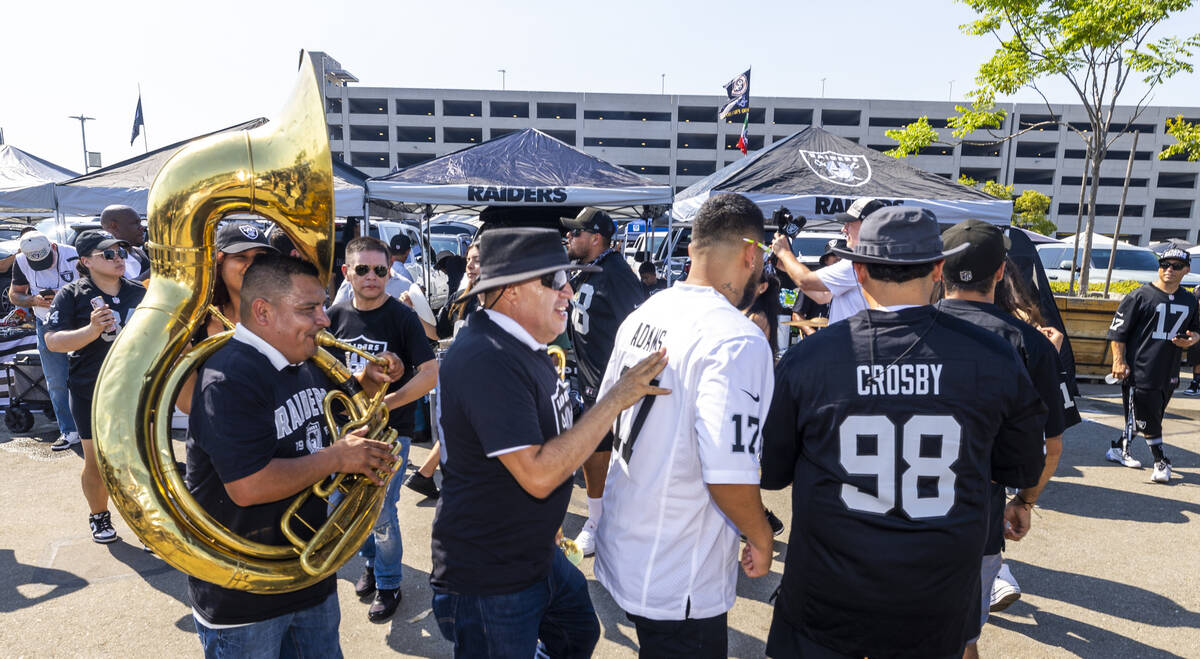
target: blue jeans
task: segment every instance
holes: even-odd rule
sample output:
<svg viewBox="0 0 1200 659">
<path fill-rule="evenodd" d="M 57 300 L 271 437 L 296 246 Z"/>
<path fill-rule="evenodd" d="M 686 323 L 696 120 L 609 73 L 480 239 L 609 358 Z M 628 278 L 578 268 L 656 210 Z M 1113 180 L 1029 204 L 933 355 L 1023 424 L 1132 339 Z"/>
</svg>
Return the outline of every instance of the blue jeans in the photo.
<svg viewBox="0 0 1200 659">
<path fill-rule="evenodd" d="M 336 591 L 323 602 L 310 608 L 247 625 L 223 629 L 209 628 L 197 619 L 196 626 L 206 659 L 252 658 L 256 659 L 269 657 L 292 658 L 315 657 L 336 659 L 342 657 L 339 638 L 340 610 Z"/>
<path fill-rule="evenodd" d="M 61 433 L 66 434 L 71 433 L 77 430 L 69 405 L 68 378 L 68 357 L 66 353 L 59 353 L 51 351 L 46 347 L 44 340 L 44 325 L 40 319 L 35 322 L 36 330 L 37 346 L 51 404 Z"/>
<path fill-rule="evenodd" d="M 600 637 L 600 626 L 591 602 L 585 576 L 555 548 L 550 576 L 523 590 L 512 594 L 485 596 L 472 596 L 434 591 L 432 606 L 442 636 L 455 643 L 455 657 L 502 659 L 514 658 L 525 659 L 534 656 L 540 638 L 550 658 L 589 658 Z"/>
<path fill-rule="evenodd" d="M 395 589 L 400 587 L 402 578 L 403 545 L 398 521 L 397 504 L 402 487 L 411 443 L 411 437 L 400 436 L 395 439 L 401 443 L 402 449 L 398 456 L 400 465 L 388 484 L 382 509 L 372 533 L 365 541 L 359 553 L 366 559 L 366 565 L 374 569 L 377 589 Z"/>
</svg>

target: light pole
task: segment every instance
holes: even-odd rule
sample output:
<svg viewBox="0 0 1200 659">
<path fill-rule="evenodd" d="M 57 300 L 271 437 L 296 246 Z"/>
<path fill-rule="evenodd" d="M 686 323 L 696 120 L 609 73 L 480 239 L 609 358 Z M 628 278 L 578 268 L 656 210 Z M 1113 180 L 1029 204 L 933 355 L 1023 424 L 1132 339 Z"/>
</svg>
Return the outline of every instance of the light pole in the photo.
<svg viewBox="0 0 1200 659">
<path fill-rule="evenodd" d="M 497 72 L 501 73 L 502 86 L 502 91 L 506 89 L 506 69 L 497 69 Z"/>
<path fill-rule="evenodd" d="M 665 95 L 665 78 L 666 74 L 662 72 L 661 77 L 661 94 Z"/>
<path fill-rule="evenodd" d="M 88 154 L 86 146 L 86 137 L 85 122 L 88 120 L 94 120 L 94 118 L 81 115 L 75 116 L 69 116 L 68 118 L 79 120 L 81 125 L 81 132 L 83 147 L 85 175 L 89 171 L 88 164 Z"/>
</svg>

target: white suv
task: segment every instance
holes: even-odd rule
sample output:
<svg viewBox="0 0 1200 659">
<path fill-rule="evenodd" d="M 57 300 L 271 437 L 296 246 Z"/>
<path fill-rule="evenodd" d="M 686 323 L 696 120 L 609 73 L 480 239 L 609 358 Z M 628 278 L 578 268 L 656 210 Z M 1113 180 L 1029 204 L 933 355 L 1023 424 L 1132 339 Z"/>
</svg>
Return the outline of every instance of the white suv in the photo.
<svg viewBox="0 0 1200 659">
<path fill-rule="evenodd" d="M 1117 243 L 1111 281 L 1137 281 L 1143 283 L 1150 283 L 1157 280 L 1159 256 L 1150 249 L 1125 243 Z M 1072 256 L 1074 245 L 1068 238 L 1068 243 L 1050 243 L 1040 245 L 1036 248 L 1047 277 L 1051 281 L 1070 281 Z M 1093 244 L 1089 281 L 1102 283 L 1109 263 L 1111 243 Z M 1189 273 L 1182 279 L 1182 285 L 1190 288 L 1200 283 L 1200 274 Z M 1081 243 L 1079 253 L 1081 258 L 1083 249 Z"/>
</svg>

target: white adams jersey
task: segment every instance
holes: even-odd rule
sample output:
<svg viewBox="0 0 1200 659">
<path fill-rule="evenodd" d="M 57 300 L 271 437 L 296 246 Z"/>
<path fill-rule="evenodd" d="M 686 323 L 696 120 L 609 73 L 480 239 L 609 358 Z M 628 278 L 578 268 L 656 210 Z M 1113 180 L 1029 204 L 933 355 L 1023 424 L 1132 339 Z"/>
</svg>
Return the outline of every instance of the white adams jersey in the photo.
<svg viewBox="0 0 1200 659">
<path fill-rule="evenodd" d="M 647 398 L 622 413 L 616 421 L 614 446 L 603 498 L 604 512 L 599 524 L 594 574 L 625 612 L 657 620 L 713 617 L 727 612 L 735 602 L 739 554 L 739 532 L 712 500 L 705 484 L 760 484 L 761 423 L 766 417 L 774 388 L 772 355 L 763 333 L 714 289 L 679 284 L 650 298 L 621 324 L 600 390 L 606 394 L 623 371 L 663 346 L 669 361 L 658 382 L 672 394 Z"/>
</svg>

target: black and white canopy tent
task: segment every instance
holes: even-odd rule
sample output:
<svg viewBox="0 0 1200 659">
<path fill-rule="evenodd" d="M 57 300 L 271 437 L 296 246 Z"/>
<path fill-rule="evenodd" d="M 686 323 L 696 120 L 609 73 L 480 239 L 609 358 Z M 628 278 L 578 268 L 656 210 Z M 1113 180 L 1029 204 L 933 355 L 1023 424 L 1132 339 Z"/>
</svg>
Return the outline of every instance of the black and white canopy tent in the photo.
<svg viewBox="0 0 1200 659">
<path fill-rule="evenodd" d="M 267 119 L 259 118 L 169 145 L 62 183 L 57 188 L 58 210 L 61 215 L 96 215 L 111 203 L 128 205 L 141 215 L 145 216 L 149 189 L 157 173 L 172 156 L 193 141 L 219 133 L 252 129 L 267 123 Z M 334 198 L 335 216 L 363 216 L 366 174 L 334 158 Z"/>
<path fill-rule="evenodd" d="M 535 129 L 525 129 L 467 147 L 456 152 L 366 181 L 371 204 L 381 203 L 428 215 L 448 212 L 473 214 L 490 207 L 576 208 L 586 206 L 603 207 L 619 217 L 642 217 L 652 213 L 655 206 L 660 213 L 673 202 L 670 185 L 661 184 L 583 152 Z"/>
<path fill-rule="evenodd" d="M 1013 202 L 995 198 L 980 191 L 934 174 L 913 168 L 896 159 L 828 132 L 819 127 L 809 127 L 769 146 L 750 157 L 743 158 L 695 183 L 676 195 L 672 215 L 676 221 L 688 222 L 707 198 L 717 193 L 736 193 L 744 195 L 759 205 L 767 217 L 780 207 L 787 207 L 792 214 L 814 220 L 828 219 L 847 208 L 859 197 L 872 197 L 888 203 L 920 206 L 931 210 L 943 225 L 973 218 L 1001 225 L 1009 225 Z"/>
<path fill-rule="evenodd" d="M 77 173 L 33 155 L 10 145 L 0 144 L 0 215 L 48 215 L 53 213 L 55 208 L 54 191 L 55 184 L 78 176 Z"/>
</svg>

